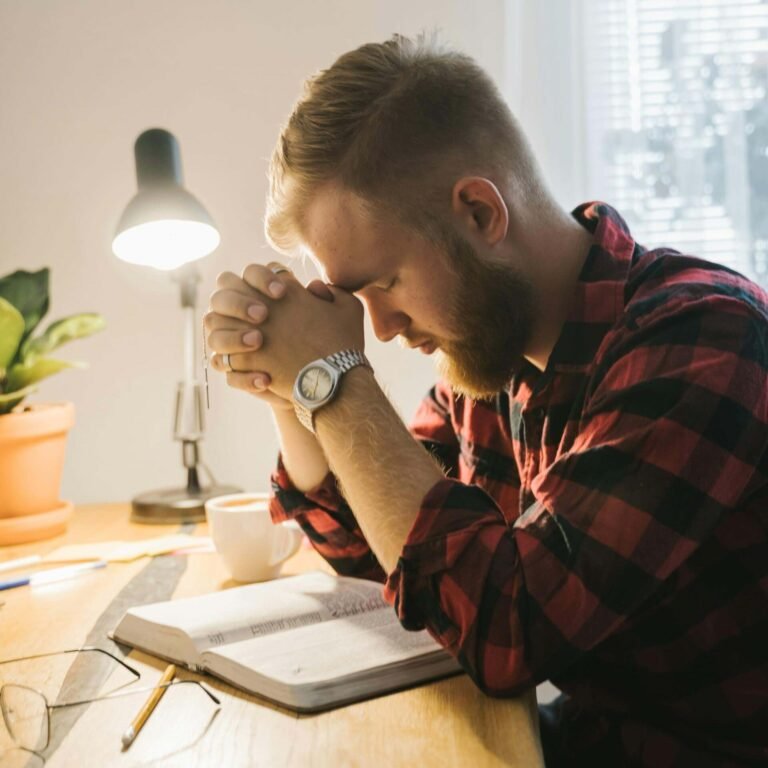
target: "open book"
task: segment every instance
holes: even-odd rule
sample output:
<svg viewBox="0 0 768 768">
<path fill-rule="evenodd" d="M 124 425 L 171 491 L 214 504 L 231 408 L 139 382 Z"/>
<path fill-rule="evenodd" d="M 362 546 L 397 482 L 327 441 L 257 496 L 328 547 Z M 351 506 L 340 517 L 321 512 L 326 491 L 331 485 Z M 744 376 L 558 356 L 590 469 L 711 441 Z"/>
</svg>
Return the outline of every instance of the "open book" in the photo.
<svg viewBox="0 0 768 768">
<path fill-rule="evenodd" d="M 237 687 L 300 712 L 321 711 L 462 671 L 457 661 L 424 631 L 410 632 L 402 628 L 393 609 L 381 596 L 382 585 L 376 582 L 313 571 L 307 573 L 194 597 L 136 607 L 128 610 L 112 633 L 115 640 L 221 679 Z"/>
</svg>

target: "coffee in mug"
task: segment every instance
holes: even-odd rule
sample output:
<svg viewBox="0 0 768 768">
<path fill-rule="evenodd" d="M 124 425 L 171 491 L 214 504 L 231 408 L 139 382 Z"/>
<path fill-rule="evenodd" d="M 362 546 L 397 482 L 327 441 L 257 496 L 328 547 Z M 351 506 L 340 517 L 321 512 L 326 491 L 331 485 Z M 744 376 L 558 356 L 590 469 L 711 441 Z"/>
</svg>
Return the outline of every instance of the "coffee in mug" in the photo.
<svg viewBox="0 0 768 768">
<path fill-rule="evenodd" d="M 303 534 L 297 523 L 293 521 L 276 524 L 272 522 L 268 509 L 269 494 L 251 492 L 226 495 L 209 499 L 205 504 L 206 515 L 212 540 L 217 551 L 227 566 L 234 580 L 244 582 L 263 581 L 277 577 L 283 563 L 299 549 Z"/>
</svg>

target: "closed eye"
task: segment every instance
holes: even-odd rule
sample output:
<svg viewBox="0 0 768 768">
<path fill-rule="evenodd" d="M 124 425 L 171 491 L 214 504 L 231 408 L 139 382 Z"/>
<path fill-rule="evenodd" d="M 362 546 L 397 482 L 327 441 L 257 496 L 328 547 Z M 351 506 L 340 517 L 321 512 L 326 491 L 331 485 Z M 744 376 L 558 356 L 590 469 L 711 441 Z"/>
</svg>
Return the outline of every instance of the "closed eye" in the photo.
<svg viewBox="0 0 768 768">
<path fill-rule="evenodd" d="M 398 280 L 397 276 L 396 276 L 392 278 L 392 280 L 384 287 L 379 289 L 383 291 L 383 292 L 387 292 L 389 291 L 397 284 Z"/>
</svg>

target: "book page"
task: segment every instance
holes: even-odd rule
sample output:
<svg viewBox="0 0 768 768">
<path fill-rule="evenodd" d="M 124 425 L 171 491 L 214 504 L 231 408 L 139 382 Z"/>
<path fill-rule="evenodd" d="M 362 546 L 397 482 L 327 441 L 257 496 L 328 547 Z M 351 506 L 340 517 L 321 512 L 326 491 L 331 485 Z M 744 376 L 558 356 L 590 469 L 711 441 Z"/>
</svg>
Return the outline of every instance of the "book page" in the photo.
<svg viewBox="0 0 768 768">
<path fill-rule="evenodd" d="M 449 657 L 448 653 L 425 631 L 413 632 L 402 628 L 391 606 L 387 605 L 385 609 L 354 615 L 318 626 L 296 629 L 284 637 L 263 637 L 257 640 L 245 640 L 226 647 L 208 651 L 203 655 L 207 668 L 216 673 L 220 672 L 231 680 L 235 670 L 245 683 L 251 670 L 268 679 L 291 687 L 304 685 L 314 687 L 325 682 L 337 682 L 343 678 L 374 669 L 381 675 L 386 675 L 389 668 L 433 654 Z M 251 683 L 256 691 L 264 686 Z M 450 667 L 455 661 L 446 659 Z"/>
<path fill-rule="evenodd" d="M 318 571 L 266 582 L 238 587 L 206 595 L 133 608 L 128 612 L 144 623 L 158 627 L 170 627 L 180 631 L 189 637 L 198 653 L 207 648 L 217 647 L 249 638 L 254 638 L 342 617 L 360 614 L 390 606 L 381 598 L 381 585 L 375 582 L 334 576 Z"/>
</svg>

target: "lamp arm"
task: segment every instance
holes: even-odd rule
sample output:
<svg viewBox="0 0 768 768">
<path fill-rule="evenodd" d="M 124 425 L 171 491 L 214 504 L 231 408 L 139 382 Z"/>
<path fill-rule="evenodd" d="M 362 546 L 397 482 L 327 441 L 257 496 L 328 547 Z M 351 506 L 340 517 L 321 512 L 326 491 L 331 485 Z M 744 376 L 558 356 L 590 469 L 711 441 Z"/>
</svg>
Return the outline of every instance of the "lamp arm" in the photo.
<svg viewBox="0 0 768 768">
<path fill-rule="evenodd" d="M 198 359 L 196 354 L 198 321 L 196 315 L 197 287 L 202 278 L 193 262 L 181 268 L 176 279 L 180 284 L 181 305 L 184 315 L 184 376 L 177 389 L 174 425 L 174 438 L 182 443 L 182 453 L 183 463 L 187 471 L 187 487 L 190 492 L 198 493 L 201 489 L 197 467 L 200 461 L 198 444 L 204 434 L 204 414 L 201 388 L 196 373 L 196 364 Z"/>
<path fill-rule="evenodd" d="M 178 280 L 180 284 L 180 293 L 181 305 L 185 315 L 185 382 L 190 383 L 196 381 L 195 366 L 196 331 L 197 327 L 196 316 L 197 294 L 197 287 L 201 280 L 201 276 L 194 262 L 183 266 L 179 271 Z"/>
</svg>

